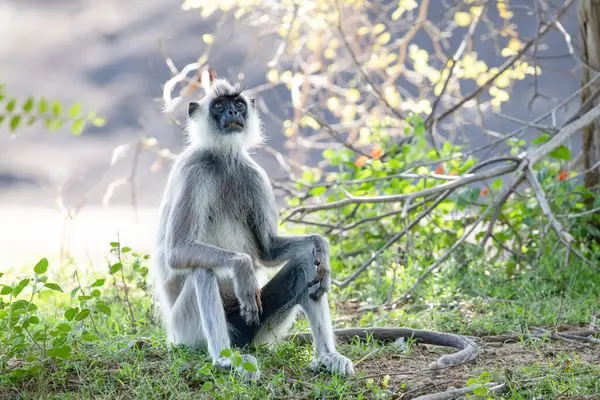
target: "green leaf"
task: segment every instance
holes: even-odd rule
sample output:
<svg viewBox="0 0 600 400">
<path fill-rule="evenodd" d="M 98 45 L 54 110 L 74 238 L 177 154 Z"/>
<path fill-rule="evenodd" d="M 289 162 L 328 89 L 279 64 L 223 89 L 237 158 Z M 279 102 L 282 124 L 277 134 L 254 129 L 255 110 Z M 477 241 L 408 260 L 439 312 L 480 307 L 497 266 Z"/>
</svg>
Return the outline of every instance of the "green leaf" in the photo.
<svg viewBox="0 0 600 400">
<path fill-rule="evenodd" d="M 88 309 L 84 309 L 75 316 L 75 320 L 78 321 L 80 321 L 86 318 L 90 315 L 90 310 Z"/>
<path fill-rule="evenodd" d="M 113 248 L 118 248 L 119 246 L 119 242 L 110 242 L 110 246 Z"/>
<path fill-rule="evenodd" d="M 39 317 L 34 315 L 29 317 L 28 322 L 31 324 L 38 324 L 40 321 Z"/>
<path fill-rule="evenodd" d="M 93 297 L 100 297 L 101 293 L 101 291 L 97 289 L 94 290 L 89 294 Z"/>
<path fill-rule="evenodd" d="M 12 112 L 14 109 L 16 105 L 16 99 L 11 99 L 7 104 L 5 108 L 7 112 Z"/>
<path fill-rule="evenodd" d="M 71 299 L 73 299 L 78 291 L 80 290 L 80 287 L 78 287 L 74 288 L 71 292 Z"/>
<path fill-rule="evenodd" d="M 32 116 L 28 118 L 27 122 L 27 126 L 31 126 L 32 125 L 37 121 L 37 117 L 33 116 Z"/>
<path fill-rule="evenodd" d="M 85 341 L 89 342 L 99 340 L 99 338 L 92 334 L 88 332 L 84 332 L 81 336 L 81 338 Z"/>
<path fill-rule="evenodd" d="M 72 329 L 70 325 L 66 323 L 61 323 L 55 328 L 59 331 L 63 333 L 67 333 L 71 331 Z"/>
<path fill-rule="evenodd" d="M 548 154 L 552 157 L 556 159 L 564 160 L 568 161 L 571 160 L 571 152 L 566 146 L 562 145 L 557 148 Z"/>
<path fill-rule="evenodd" d="M 38 274 L 42 274 L 46 272 L 49 264 L 47 259 L 46 258 L 42 258 L 36 265 L 34 268 L 34 272 Z"/>
<path fill-rule="evenodd" d="M 488 389 L 486 387 L 482 386 L 480 387 L 474 388 L 473 391 L 474 394 L 479 397 L 485 397 L 487 394 L 488 393 Z"/>
<path fill-rule="evenodd" d="M 100 287 L 104 285 L 105 281 L 105 279 L 98 279 L 90 286 L 93 287 Z"/>
<path fill-rule="evenodd" d="M 45 127 L 49 130 L 52 131 L 56 131 L 61 128 L 64 121 L 59 119 L 47 119 L 45 123 Z"/>
<path fill-rule="evenodd" d="M 544 133 L 543 135 L 539 137 L 532 141 L 532 144 L 535 145 L 542 144 L 550 140 L 552 136 L 547 133 Z"/>
<path fill-rule="evenodd" d="M 95 306 L 96 310 L 108 316 L 112 315 L 111 314 L 111 309 L 105 304 L 101 302 L 99 302 L 95 304 Z"/>
<path fill-rule="evenodd" d="M 201 389 L 203 392 L 207 392 L 213 389 L 213 383 L 208 381 L 204 383 Z"/>
<path fill-rule="evenodd" d="M 60 102 L 56 101 L 55 100 L 52 104 L 52 108 L 53 114 L 57 117 L 59 117 L 61 115 L 62 111 L 62 106 Z"/>
<path fill-rule="evenodd" d="M 69 116 L 72 118 L 74 118 L 80 115 L 82 107 L 81 102 L 76 102 L 69 110 Z"/>
<path fill-rule="evenodd" d="M 330 149 L 327 149 L 322 152 L 322 156 L 326 159 L 330 159 L 334 157 L 335 155 L 335 154 L 334 150 Z"/>
<path fill-rule="evenodd" d="M 105 125 L 105 119 L 101 117 L 96 117 L 92 119 L 92 124 L 97 127 L 101 127 Z"/>
<path fill-rule="evenodd" d="M 44 286 L 49 289 L 61 292 L 63 292 L 62 288 L 56 283 L 45 283 Z"/>
<path fill-rule="evenodd" d="M 219 355 L 221 357 L 230 357 L 232 353 L 232 350 L 229 348 L 225 348 L 227 349 L 222 350 Z"/>
<path fill-rule="evenodd" d="M 74 121 L 72 127 L 72 133 L 75 135 L 80 135 L 83 130 L 85 126 L 85 120 L 81 119 L 78 119 Z"/>
<path fill-rule="evenodd" d="M 13 288 L 10 286 L 3 286 L 1 290 L 0 288 L 0 295 L 7 295 L 12 293 L 13 292 Z"/>
<path fill-rule="evenodd" d="M 5 116 L 4 115 L 0 115 L 0 125 L 1 125 L 5 118 Z"/>
<path fill-rule="evenodd" d="M 23 279 L 16 285 L 14 289 L 13 294 L 15 297 L 19 295 L 25 287 L 29 284 L 30 280 L 31 279 Z"/>
<path fill-rule="evenodd" d="M 257 366 L 254 364 L 250 362 L 245 362 L 243 365 L 244 370 L 252 372 L 256 372 L 257 370 Z"/>
<path fill-rule="evenodd" d="M 237 368 L 238 367 L 242 364 L 243 360 L 243 359 L 239 354 L 235 354 L 232 358 L 232 365 Z"/>
<path fill-rule="evenodd" d="M 327 188 L 323 186 L 318 186 L 320 187 L 315 187 L 310 190 L 309 193 L 314 196 L 319 196 L 326 192 Z"/>
<path fill-rule="evenodd" d="M 69 309 L 65 311 L 64 315 L 65 317 L 68 321 L 72 321 L 73 320 L 75 316 L 77 311 L 73 308 L 69 308 Z"/>
<path fill-rule="evenodd" d="M 45 114 L 48 110 L 48 104 L 47 100 L 43 97 L 39 100 L 38 105 L 38 110 L 40 114 Z"/>
<path fill-rule="evenodd" d="M 19 115 L 17 115 L 12 117 L 9 124 L 11 132 L 14 132 L 18 127 L 21 121 L 21 116 Z"/>
<path fill-rule="evenodd" d="M 34 104 L 34 100 L 33 97 L 29 97 L 26 101 L 23 106 L 23 111 L 26 112 L 30 112 L 33 108 Z"/>
<path fill-rule="evenodd" d="M 121 247 L 121 252 L 124 253 L 130 252 L 131 250 L 131 248 L 129 247 L 123 247 L 122 249 Z"/>
<path fill-rule="evenodd" d="M 111 273 L 113 274 L 119 271 L 122 267 L 121 263 L 114 263 L 110 268 Z"/>
<path fill-rule="evenodd" d="M 496 191 L 500 189 L 502 187 L 503 183 L 504 182 L 500 179 L 496 179 L 498 180 L 493 181 L 491 185 L 492 189 Z"/>
<path fill-rule="evenodd" d="M 92 299 L 94 297 L 87 295 L 82 295 L 78 296 L 78 301 L 82 302 L 87 301 Z"/>
<path fill-rule="evenodd" d="M 67 359 L 70 357 L 72 350 L 71 346 L 67 345 L 63 345 L 65 346 L 56 347 L 52 348 L 49 352 L 52 356 L 63 359 Z"/>
<path fill-rule="evenodd" d="M 394 169 L 398 169 L 402 167 L 402 163 L 399 161 L 395 159 L 390 159 L 387 163 L 390 168 Z"/>
</svg>

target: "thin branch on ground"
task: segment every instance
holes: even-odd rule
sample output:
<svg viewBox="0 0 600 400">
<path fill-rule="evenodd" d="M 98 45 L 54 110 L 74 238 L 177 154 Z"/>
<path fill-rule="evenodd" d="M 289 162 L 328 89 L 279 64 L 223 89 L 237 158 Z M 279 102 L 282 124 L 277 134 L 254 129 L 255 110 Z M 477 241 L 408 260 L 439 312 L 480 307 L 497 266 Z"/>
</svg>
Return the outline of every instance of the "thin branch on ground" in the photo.
<svg viewBox="0 0 600 400">
<path fill-rule="evenodd" d="M 476 389 L 480 387 L 479 385 L 475 384 L 462 388 L 449 390 L 444 392 L 429 394 L 417 397 L 413 400 L 449 400 L 459 398 L 459 397 L 473 393 Z M 507 390 L 506 383 L 499 384 L 494 382 L 491 382 L 484 385 L 487 389 L 489 394 L 493 393 L 495 394 L 499 394 Z"/>
</svg>

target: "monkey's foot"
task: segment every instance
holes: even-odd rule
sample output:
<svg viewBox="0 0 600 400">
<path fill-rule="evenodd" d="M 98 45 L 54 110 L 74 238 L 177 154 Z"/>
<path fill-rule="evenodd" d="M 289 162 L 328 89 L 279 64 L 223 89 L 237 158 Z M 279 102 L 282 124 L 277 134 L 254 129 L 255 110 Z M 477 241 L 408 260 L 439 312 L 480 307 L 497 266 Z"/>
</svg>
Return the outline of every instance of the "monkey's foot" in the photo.
<svg viewBox="0 0 600 400">
<path fill-rule="evenodd" d="M 235 368 L 236 372 L 240 375 L 244 382 L 256 381 L 260 378 L 261 372 L 258 367 L 258 363 L 255 357 L 251 355 L 242 355 L 242 361 L 240 365 Z M 221 357 L 212 363 L 217 367 L 223 369 L 232 369 L 233 367 L 231 359 L 226 357 Z M 253 368 L 251 367 L 246 368 L 243 366 L 247 363 L 252 364 Z M 253 371 L 249 369 L 255 369 Z"/>
<path fill-rule="evenodd" d="M 346 357 L 336 352 L 334 353 L 328 353 L 320 355 L 315 359 L 312 360 L 310 366 L 313 371 L 316 371 L 324 367 L 328 371 L 334 374 L 345 375 L 354 375 L 354 370 L 352 361 Z"/>
</svg>

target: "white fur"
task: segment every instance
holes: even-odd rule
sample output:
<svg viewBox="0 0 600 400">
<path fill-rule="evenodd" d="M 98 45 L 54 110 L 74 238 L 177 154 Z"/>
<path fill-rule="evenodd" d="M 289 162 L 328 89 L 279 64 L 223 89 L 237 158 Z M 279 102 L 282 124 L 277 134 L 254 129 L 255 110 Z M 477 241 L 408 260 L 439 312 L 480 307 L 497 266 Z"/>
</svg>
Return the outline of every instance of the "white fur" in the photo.
<svg viewBox="0 0 600 400">
<path fill-rule="evenodd" d="M 190 147 L 197 149 L 200 148 L 209 148 L 224 151 L 238 152 L 241 150 L 248 150 L 262 144 L 264 139 L 261 120 L 257 112 L 253 110 L 250 98 L 243 94 L 241 95 L 247 103 L 248 111 L 248 119 L 243 131 L 226 135 L 215 135 L 209 125 L 207 116 L 209 104 L 215 97 L 215 91 L 224 91 L 232 92 L 236 91 L 236 87 L 232 86 L 227 80 L 220 78 L 214 80 L 210 89 L 207 93 L 199 102 L 200 108 L 193 117 L 188 120 L 186 131 Z"/>
</svg>

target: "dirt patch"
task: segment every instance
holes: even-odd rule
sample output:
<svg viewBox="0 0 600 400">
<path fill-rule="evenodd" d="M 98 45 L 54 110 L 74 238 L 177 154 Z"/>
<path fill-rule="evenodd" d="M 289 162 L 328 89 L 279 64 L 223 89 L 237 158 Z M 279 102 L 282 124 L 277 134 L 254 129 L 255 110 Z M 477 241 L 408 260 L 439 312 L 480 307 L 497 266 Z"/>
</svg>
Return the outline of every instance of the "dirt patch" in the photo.
<svg viewBox="0 0 600 400">
<path fill-rule="evenodd" d="M 465 387 L 468 379 L 479 376 L 482 372 L 501 369 L 517 369 L 535 364 L 546 365 L 563 363 L 567 364 L 568 360 L 575 357 L 582 363 L 600 366 L 600 345 L 581 345 L 563 342 L 546 342 L 537 344 L 515 343 L 480 343 L 480 351 L 475 361 L 471 363 L 453 367 L 443 371 L 435 372 L 428 369 L 428 365 L 444 354 L 451 353 L 452 349 L 443 348 L 421 344 L 413 345 L 409 354 L 403 355 L 390 353 L 386 354 L 375 355 L 366 359 L 356 368 L 374 379 L 379 379 L 389 374 L 389 384 L 393 389 L 398 390 L 398 398 L 409 399 L 425 394 L 444 391 L 453 388 Z"/>
</svg>

